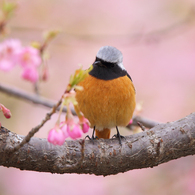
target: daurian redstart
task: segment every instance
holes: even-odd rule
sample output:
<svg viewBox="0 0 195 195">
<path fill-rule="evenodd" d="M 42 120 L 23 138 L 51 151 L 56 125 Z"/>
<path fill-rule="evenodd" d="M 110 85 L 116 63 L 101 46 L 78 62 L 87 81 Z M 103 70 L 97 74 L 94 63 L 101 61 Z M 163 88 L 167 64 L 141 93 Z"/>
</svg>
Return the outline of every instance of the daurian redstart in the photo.
<svg viewBox="0 0 195 195">
<path fill-rule="evenodd" d="M 121 145 L 121 136 L 118 130 L 118 126 L 127 126 L 131 119 L 136 105 L 135 98 L 135 89 L 132 80 L 130 76 L 127 72 L 123 65 L 123 55 L 119 50 L 114 47 L 109 46 L 101 47 L 96 56 L 95 62 L 93 64 L 93 69 L 89 72 L 89 76 L 84 79 L 84 80 L 78 84 L 83 87 L 83 91 L 76 91 L 76 98 L 78 102 L 78 106 L 84 115 L 89 121 L 93 129 L 92 139 L 99 138 L 109 139 L 110 135 L 110 128 L 116 127 L 118 133 L 114 136 L 119 138 L 119 142 Z M 96 138 L 94 135 L 94 130 L 96 133 Z"/>
</svg>

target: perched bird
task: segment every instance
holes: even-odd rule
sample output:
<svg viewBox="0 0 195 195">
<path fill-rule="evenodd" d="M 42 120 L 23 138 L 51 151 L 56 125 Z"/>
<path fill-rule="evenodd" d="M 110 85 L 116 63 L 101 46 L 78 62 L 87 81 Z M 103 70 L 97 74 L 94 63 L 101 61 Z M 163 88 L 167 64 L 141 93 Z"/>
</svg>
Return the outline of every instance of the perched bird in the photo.
<svg viewBox="0 0 195 195">
<path fill-rule="evenodd" d="M 83 87 L 83 91 L 76 91 L 76 99 L 78 103 L 78 107 L 89 121 L 93 130 L 92 139 L 99 138 L 109 139 L 110 135 L 111 128 L 116 127 L 117 132 L 118 133 L 114 136 L 119 138 L 119 142 L 121 145 L 121 136 L 118 130 L 118 126 L 127 126 L 131 119 L 136 105 L 135 98 L 135 89 L 132 80 L 130 76 L 127 72 L 123 65 L 123 55 L 119 50 L 114 47 L 110 46 L 105 46 L 100 48 L 96 56 L 96 58 L 93 64 L 93 69 L 89 72 L 89 76 L 88 76 L 78 84 Z M 96 136 L 94 136 L 94 131 L 96 132 Z"/>
</svg>

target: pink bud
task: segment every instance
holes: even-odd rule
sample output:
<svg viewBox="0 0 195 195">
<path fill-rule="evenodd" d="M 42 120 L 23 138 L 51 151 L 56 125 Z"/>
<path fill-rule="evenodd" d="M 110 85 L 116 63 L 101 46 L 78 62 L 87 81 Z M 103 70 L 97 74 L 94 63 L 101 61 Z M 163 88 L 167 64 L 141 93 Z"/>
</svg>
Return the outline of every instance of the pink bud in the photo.
<svg viewBox="0 0 195 195">
<path fill-rule="evenodd" d="M 130 120 L 128 125 L 131 125 L 133 123 L 133 119 Z"/>
<path fill-rule="evenodd" d="M 48 141 L 53 144 L 56 145 L 63 145 L 64 141 L 65 141 L 65 137 L 64 133 L 61 129 L 60 130 L 58 126 L 56 126 L 52 129 L 51 129 L 48 135 Z"/>
<path fill-rule="evenodd" d="M 11 113 L 9 109 L 7 109 L 4 105 L 0 104 L 0 109 L 1 109 L 3 113 L 6 118 L 10 118 L 11 117 Z"/>
<path fill-rule="evenodd" d="M 83 133 L 83 132 L 80 127 L 81 126 L 77 124 L 73 124 L 71 125 L 67 125 L 67 131 L 69 135 L 72 139 L 76 139 L 81 137 Z"/>
<path fill-rule="evenodd" d="M 89 129 L 90 125 L 89 121 L 88 120 L 88 119 L 83 116 L 79 118 L 80 122 L 79 122 L 82 128 L 83 132 L 83 133 L 87 133 Z"/>
<path fill-rule="evenodd" d="M 46 66 L 43 70 L 41 79 L 44 81 L 47 81 L 49 76 L 48 68 Z"/>
<path fill-rule="evenodd" d="M 28 68 L 24 68 L 22 74 L 22 78 L 26 80 L 31 81 L 33 83 L 34 83 L 38 80 L 39 74 L 38 76 L 38 71 L 33 67 L 26 67 Z"/>
<path fill-rule="evenodd" d="M 69 135 L 67 131 L 67 124 L 65 122 L 61 122 L 59 126 L 61 127 L 59 128 L 63 131 L 65 138 L 65 139 L 69 137 Z"/>
<path fill-rule="evenodd" d="M 83 133 L 87 133 L 89 131 L 89 127 L 88 123 L 84 123 L 83 125 L 82 123 L 82 127 Z"/>
</svg>

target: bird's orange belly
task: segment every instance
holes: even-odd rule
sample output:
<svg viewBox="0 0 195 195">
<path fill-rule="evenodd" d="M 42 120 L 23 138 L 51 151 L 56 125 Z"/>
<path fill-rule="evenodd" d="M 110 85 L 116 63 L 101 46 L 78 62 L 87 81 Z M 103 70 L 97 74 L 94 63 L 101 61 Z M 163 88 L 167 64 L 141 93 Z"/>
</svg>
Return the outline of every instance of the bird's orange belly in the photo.
<svg viewBox="0 0 195 195">
<path fill-rule="evenodd" d="M 76 98 L 78 102 L 78 108 L 82 111 L 84 115 L 91 123 L 91 127 L 95 127 L 100 131 L 106 128 L 110 129 L 116 126 L 126 126 L 129 122 L 132 117 L 135 106 L 135 92 L 133 84 L 131 80 L 126 76 L 120 77 L 116 79 L 110 80 L 101 80 L 89 75 L 86 79 L 78 85 L 83 86 L 84 90 L 76 92 Z"/>
</svg>

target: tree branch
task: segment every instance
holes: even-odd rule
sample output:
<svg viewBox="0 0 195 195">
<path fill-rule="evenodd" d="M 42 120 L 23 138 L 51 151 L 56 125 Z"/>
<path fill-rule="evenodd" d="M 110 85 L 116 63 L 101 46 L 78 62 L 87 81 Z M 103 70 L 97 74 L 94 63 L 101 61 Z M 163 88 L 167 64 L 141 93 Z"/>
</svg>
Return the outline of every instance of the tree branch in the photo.
<svg viewBox="0 0 195 195">
<path fill-rule="evenodd" d="M 40 96 L 36 94 L 32 94 L 24 91 L 18 88 L 11 86 L 6 85 L 4 84 L 0 84 L 0 91 L 6 94 L 14 97 L 17 98 L 30 102 L 36 104 L 44 106 L 48 108 L 52 108 L 56 103 L 53 101 L 46 98 Z M 64 106 L 63 112 L 65 112 L 67 111 L 65 107 Z M 76 114 L 74 110 L 73 112 L 75 114 Z"/>
<path fill-rule="evenodd" d="M 55 146 L 47 142 L 47 139 L 33 138 L 30 141 L 17 151 L 13 153 L 9 152 L 16 145 L 21 142 L 24 136 L 18 135 L 2 127 L 0 131 L 0 165 L 7 167 L 15 167 L 24 170 L 29 170 L 42 172 L 61 173 L 86 173 L 105 176 L 122 172 L 134 169 L 138 169 L 157 166 L 157 165 L 185 156 L 195 154 L 195 112 L 186 117 L 177 121 L 164 124 L 160 124 L 147 131 L 128 136 L 122 140 L 122 146 L 119 145 L 117 139 L 112 139 L 106 140 L 102 139 L 94 141 L 94 144 L 89 140 L 66 141 L 63 146 Z"/>
<path fill-rule="evenodd" d="M 132 124 L 127 126 L 127 128 L 129 128 L 132 126 L 130 125 L 139 126 L 137 123 L 138 122 L 140 122 L 144 127 L 149 128 L 149 129 L 154 127 L 159 124 L 162 124 L 160 122 L 154 121 L 150 119 L 139 116 L 133 116 L 133 123 Z"/>
</svg>

